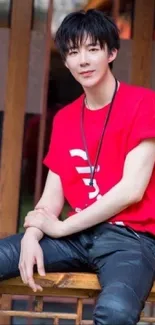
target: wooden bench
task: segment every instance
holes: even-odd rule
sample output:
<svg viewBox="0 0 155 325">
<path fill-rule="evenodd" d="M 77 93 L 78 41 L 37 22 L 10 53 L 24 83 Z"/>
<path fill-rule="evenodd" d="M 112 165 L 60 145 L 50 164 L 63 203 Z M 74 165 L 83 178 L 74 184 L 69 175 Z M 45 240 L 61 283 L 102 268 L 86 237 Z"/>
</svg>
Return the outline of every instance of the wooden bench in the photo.
<svg viewBox="0 0 155 325">
<path fill-rule="evenodd" d="M 100 286 L 96 275 L 87 273 L 47 273 L 45 277 L 40 277 L 39 275 L 35 275 L 35 281 L 43 287 L 43 291 L 35 293 L 28 287 L 23 284 L 20 277 L 3 281 L 0 284 L 1 306 L 0 315 L 11 316 L 25 317 L 34 318 L 49 318 L 54 320 L 54 325 L 58 325 L 60 319 L 74 320 L 76 325 L 88 325 L 93 324 L 92 320 L 82 320 L 83 304 L 83 300 L 90 298 L 96 299 L 100 291 Z M 43 308 L 44 302 L 44 297 L 65 297 L 76 298 L 77 305 L 76 308 L 76 313 L 43 312 Z M 35 301 L 34 306 L 34 310 L 30 311 L 20 311 L 8 309 L 3 302 L 3 298 L 5 301 L 5 295 L 9 295 L 34 296 Z M 155 322 L 155 317 L 151 316 L 152 315 L 146 316 L 143 314 L 140 321 L 151 323 Z M 155 285 L 154 285 L 150 294 L 148 301 L 152 303 L 155 302 Z"/>
</svg>

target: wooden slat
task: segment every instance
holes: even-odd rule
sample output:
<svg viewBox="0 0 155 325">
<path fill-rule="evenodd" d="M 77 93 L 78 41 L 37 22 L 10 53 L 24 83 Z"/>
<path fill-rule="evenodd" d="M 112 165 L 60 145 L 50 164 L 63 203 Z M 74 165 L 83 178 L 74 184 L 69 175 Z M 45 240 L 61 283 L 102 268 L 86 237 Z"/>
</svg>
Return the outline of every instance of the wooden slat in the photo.
<svg viewBox="0 0 155 325">
<path fill-rule="evenodd" d="M 5 111 L 3 129 L 1 159 L 0 182 L 0 236 L 2 237 L 16 232 L 20 182 L 22 146 L 23 140 L 24 115 L 26 102 L 29 59 L 31 30 L 32 12 L 33 0 L 28 0 L 24 1 L 18 0 L 13 0 L 12 5 L 11 28 L 10 37 L 9 58 L 7 79 L 6 94 Z"/>
<path fill-rule="evenodd" d="M 140 320 L 140 321 L 146 323 L 147 321 L 150 325 L 151 324 L 155 323 L 155 317 L 142 317 Z"/>
<path fill-rule="evenodd" d="M 83 273 L 47 273 L 45 277 L 40 276 L 36 274 L 34 278 L 35 278 L 36 283 L 39 284 L 45 288 L 57 288 L 78 289 L 100 290 L 100 286 L 96 275 L 95 274 Z M 26 287 L 24 283 L 22 281 L 20 277 L 15 278 L 11 279 L 4 281 L 3 280 L 0 284 L 0 289 L 4 286 Z"/>
<path fill-rule="evenodd" d="M 48 318 L 53 318 L 51 319 L 58 317 L 59 319 L 63 319 L 74 320 L 76 319 L 77 315 L 72 313 L 63 313 L 45 312 L 35 312 L 21 311 L 10 310 L 6 311 L 0 311 L 0 315 L 7 315 L 17 317 L 22 317 L 39 318 L 43 319 Z"/>
<path fill-rule="evenodd" d="M 79 297 L 87 299 L 92 298 L 96 298 L 98 295 L 98 291 L 94 290 L 79 289 L 75 289 L 55 288 L 44 288 L 42 292 L 36 293 L 40 295 L 40 296 L 49 297 L 70 297 L 75 298 Z M 0 287 L 0 294 L 16 295 L 20 295 L 22 296 L 24 295 L 33 296 L 37 295 L 29 287 L 25 287 L 7 286 L 2 286 L 4 287 Z"/>
<path fill-rule="evenodd" d="M 133 39 L 132 54 L 131 77 L 131 82 L 137 85 L 149 87 L 151 86 L 151 74 L 152 52 L 153 33 L 154 19 L 154 11 L 155 1 L 153 0 L 145 1 L 147 0 L 135 0 L 135 10 L 133 30 Z"/>
<path fill-rule="evenodd" d="M 42 112 L 40 121 L 39 138 L 38 146 L 37 167 L 36 175 L 35 192 L 34 203 L 35 205 L 38 201 L 41 195 L 42 185 L 42 170 L 43 168 L 42 163 L 44 152 L 44 143 L 46 128 L 46 122 L 47 102 L 47 97 L 49 78 L 50 63 L 51 51 L 51 24 L 52 20 L 53 2 L 52 0 L 49 1 L 48 16 L 47 14 L 46 30 L 45 39 L 46 37 L 45 46 L 44 67 L 44 75 L 43 79 L 44 79 L 42 91 L 42 105 L 41 103 L 42 108 Z"/>
</svg>

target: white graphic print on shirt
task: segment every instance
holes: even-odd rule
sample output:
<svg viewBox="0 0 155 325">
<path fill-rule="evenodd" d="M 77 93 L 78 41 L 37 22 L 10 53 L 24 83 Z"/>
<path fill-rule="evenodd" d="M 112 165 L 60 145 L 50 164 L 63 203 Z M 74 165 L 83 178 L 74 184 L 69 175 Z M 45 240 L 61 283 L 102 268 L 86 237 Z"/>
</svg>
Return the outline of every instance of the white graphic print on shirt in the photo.
<svg viewBox="0 0 155 325">
<path fill-rule="evenodd" d="M 88 195 L 90 200 L 96 198 L 96 200 L 98 200 L 103 196 L 100 194 L 100 190 L 98 185 L 96 179 L 94 179 L 93 182 L 94 191 L 93 192 L 89 192 Z M 73 157 L 79 157 L 86 161 L 88 161 L 87 155 L 85 151 L 81 149 L 73 149 L 69 151 L 72 158 Z M 83 167 L 77 166 L 76 169 L 79 174 L 89 174 L 90 176 L 90 167 Z M 89 186 L 90 180 L 90 178 L 82 178 L 83 181 L 86 186 Z M 118 225 L 124 226 L 124 223 L 120 221 L 114 223 Z M 96 172 L 98 172 L 100 171 L 100 167 L 101 166 L 97 165 L 96 170 Z M 75 210 L 77 213 L 81 211 L 81 209 L 79 208 L 75 208 Z M 94 168 L 94 166 L 91 167 Z M 111 223 L 113 223 L 112 222 L 108 222 Z"/>
<path fill-rule="evenodd" d="M 94 178 L 93 182 L 93 186 L 94 190 L 88 193 L 89 198 L 90 200 L 96 198 L 97 200 L 101 198 L 100 191 L 99 187 L 95 178 Z M 73 149 L 69 151 L 71 152 L 70 153 L 71 157 L 79 157 L 86 161 L 88 161 L 87 155 L 85 151 L 81 149 Z M 77 166 L 76 169 L 79 174 L 90 174 L 91 171 L 89 166 L 83 167 Z M 90 180 L 89 176 L 88 178 L 82 178 L 83 181 L 86 186 L 89 186 Z M 99 164 L 96 168 L 96 173 L 100 171 L 100 167 Z M 91 167 L 94 168 L 94 166 Z"/>
</svg>

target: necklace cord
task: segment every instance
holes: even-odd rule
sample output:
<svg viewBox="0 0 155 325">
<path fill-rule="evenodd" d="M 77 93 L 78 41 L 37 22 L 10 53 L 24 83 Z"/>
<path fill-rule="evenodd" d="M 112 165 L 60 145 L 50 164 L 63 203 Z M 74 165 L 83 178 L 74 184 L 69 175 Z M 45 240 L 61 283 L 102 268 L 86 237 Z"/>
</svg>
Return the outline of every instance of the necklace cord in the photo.
<svg viewBox="0 0 155 325">
<path fill-rule="evenodd" d="M 98 146 L 95 160 L 94 165 L 94 169 L 93 167 L 90 158 L 88 150 L 88 148 L 84 131 L 84 121 L 85 103 L 85 99 L 84 99 L 81 112 L 81 133 L 84 146 L 88 161 L 90 168 L 90 172 L 91 176 L 90 177 L 90 181 L 89 185 L 92 186 L 93 186 L 93 182 L 96 169 L 99 157 L 101 150 L 102 145 L 104 136 L 110 117 L 113 106 L 117 91 L 118 86 L 118 82 L 116 78 L 115 79 L 115 87 L 112 99 L 110 105 L 105 121 L 100 139 Z"/>
</svg>

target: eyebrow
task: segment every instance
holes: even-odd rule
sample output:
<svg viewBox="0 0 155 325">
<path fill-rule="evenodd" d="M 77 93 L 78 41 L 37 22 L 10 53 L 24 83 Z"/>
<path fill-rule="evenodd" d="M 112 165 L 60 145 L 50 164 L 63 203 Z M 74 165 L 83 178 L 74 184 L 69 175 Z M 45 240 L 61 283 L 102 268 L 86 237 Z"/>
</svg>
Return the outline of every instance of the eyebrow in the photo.
<svg viewBox="0 0 155 325">
<path fill-rule="evenodd" d="M 68 49 L 69 50 L 77 49 L 79 47 L 75 45 L 76 46 L 69 46 Z"/>
<path fill-rule="evenodd" d="M 90 43 L 86 45 L 88 47 L 100 45 L 99 44 L 98 40 L 97 42 Z"/>
<path fill-rule="evenodd" d="M 85 45 L 86 47 L 90 47 L 100 45 L 98 40 L 97 42 L 93 42 Z M 74 46 L 69 46 L 68 50 L 72 50 L 77 49 L 81 46 L 72 45 Z"/>
</svg>

